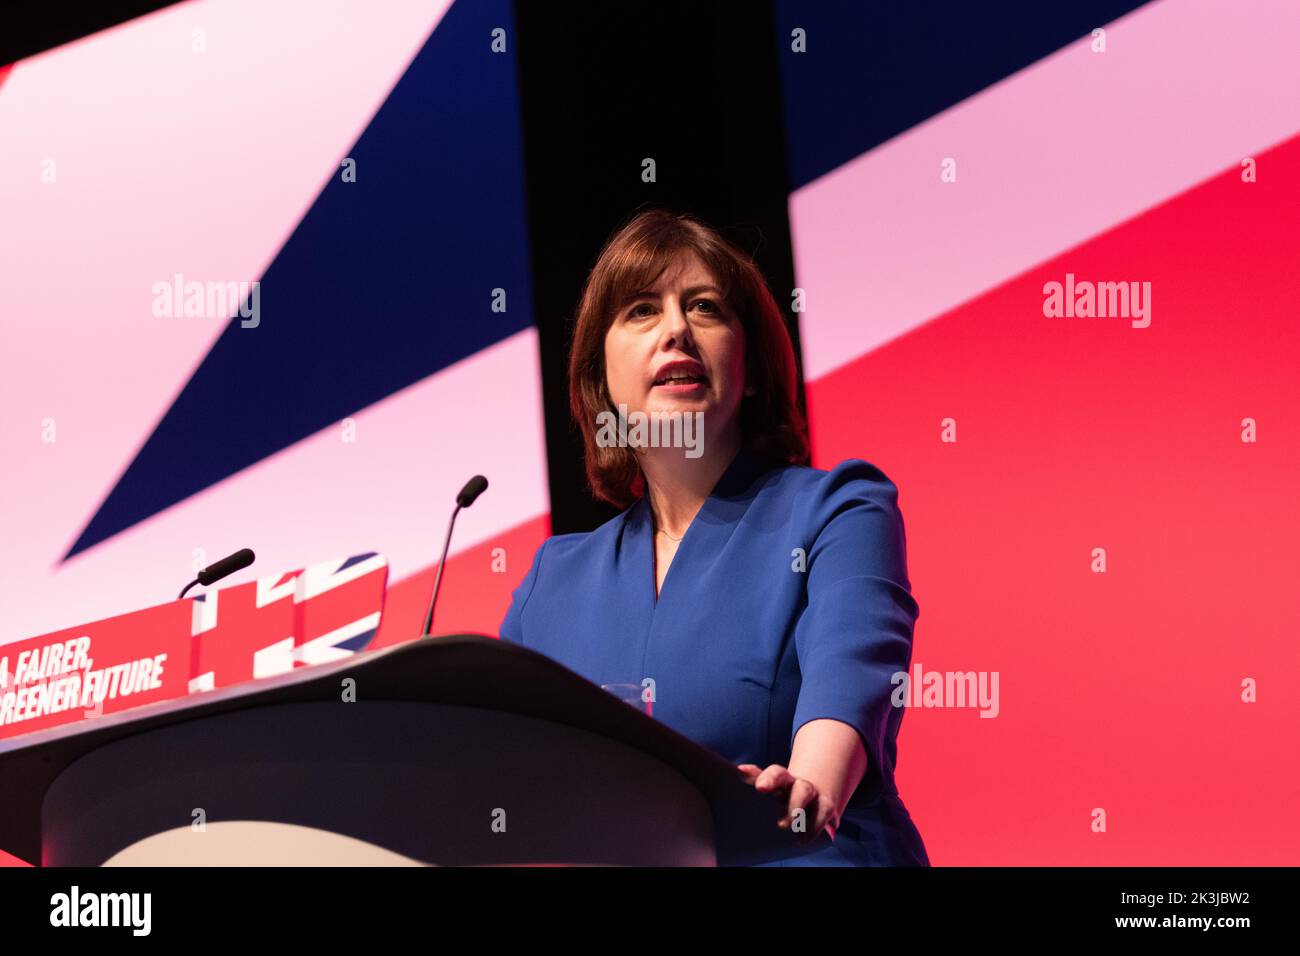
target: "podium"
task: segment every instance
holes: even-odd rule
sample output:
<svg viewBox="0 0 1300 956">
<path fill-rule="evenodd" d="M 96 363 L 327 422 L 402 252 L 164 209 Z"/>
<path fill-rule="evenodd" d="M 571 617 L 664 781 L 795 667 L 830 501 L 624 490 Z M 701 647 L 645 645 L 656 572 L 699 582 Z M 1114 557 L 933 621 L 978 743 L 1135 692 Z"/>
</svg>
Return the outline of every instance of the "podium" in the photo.
<svg viewBox="0 0 1300 956">
<path fill-rule="evenodd" d="M 521 646 L 476 634 L 422 639 L 185 698 L 169 700 L 0 741 L 0 849 L 45 866 L 154 865 L 743 865 L 797 856 L 828 842 L 823 833 L 808 847 L 776 825 L 785 810 L 781 799 L 754 791 L 732 764 L 552 660 Z"/>
</svg>

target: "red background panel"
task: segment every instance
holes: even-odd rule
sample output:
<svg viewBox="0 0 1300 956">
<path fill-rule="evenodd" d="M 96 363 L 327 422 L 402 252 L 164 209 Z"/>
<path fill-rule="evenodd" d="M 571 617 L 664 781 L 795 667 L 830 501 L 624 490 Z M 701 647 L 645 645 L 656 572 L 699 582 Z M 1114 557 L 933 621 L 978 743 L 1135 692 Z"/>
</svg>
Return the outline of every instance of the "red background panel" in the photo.
<svg viewBox="0 0 1300 956">
<path fill-rule="evenodd" d="M 495 637 L 509 606 L 512 593 L 526 573 L 538 548 L 551 532 L 550 517 L 547 513 L 449 558 L 440 590 L 433 629 L 434 634 L 479 633 Z M 389 582 L 379 631 L 369 649 L 384 647 L 417 638 L 421 632 L 437 568 L 436 553 L 442 548 L 440 543 L 430 551 L 435 553 L 435 562 L 427 568 L 398 582 Z M 496 559 L 494 551 L 502 548 L 503 567 Z"/>
<path fill-rule="evenodd" d="M 1235 168 L 1023 274 L 807 386 L 817 467 L 860 456 L 880 466 L 899 486 L 914 591 L 921 607 L 912 659 L 928 670 L 1000 672 L 1000 714 L 991 720 L 972 709 L 909 708 L 900 733 L 899 787 L 938 864 L 1293 865 L 1300 861 L 1300 648 L 1300 507 L 1300 279 L 1295 250 L 1300 228 L 1300 138 L 1258 155 L 1259 182 L 1245 184 Z M 1043 286 L 1071 271 L 1077 280 L 1151 282 L 1151 327 L 1116 318 L 1046 318 Z M 1258 442 L 1242 443 L 1242 418 L 1258 422 Z M 941 442 L 941 420 L 956 420 L 957 442 Z M 1244 678 L 1258 682 L 1258 702 L 1242 702 Z M 1091 832 L 1093 808 L 1106 810 L 1106 833 Z M 1107 571 L 1093 573 L 1091 551 L 1106 550 Z"/>
</svg>

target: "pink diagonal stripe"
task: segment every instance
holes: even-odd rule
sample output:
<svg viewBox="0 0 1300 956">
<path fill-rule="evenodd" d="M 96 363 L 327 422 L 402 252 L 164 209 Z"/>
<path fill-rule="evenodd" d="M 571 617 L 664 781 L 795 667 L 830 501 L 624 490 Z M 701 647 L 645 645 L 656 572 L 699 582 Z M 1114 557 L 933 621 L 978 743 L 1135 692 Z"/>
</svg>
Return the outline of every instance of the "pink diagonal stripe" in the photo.
<svg viewBox="0 0 1300 956">
<path fill-rule="evenodd" d="M 1038 263 L 1149 208 L 1300 131 L 1300 20 L 1294 0 L 1259 0 L 1246 7 L 1228 0 L 1166 1 L 1149 5 L 1105 27 L 1106 52 L 1094 53 L 1088 36 L 819 179 L 791 196 L 797 282 L 807 293 L 801 329 L 807 378 L 817 378 Z M 941 162 L 950 157 L 956 161 L 956 182 L 941 182 Z M 1264 168 L 1259 176 L 1283 174 Z"/>
</svg>

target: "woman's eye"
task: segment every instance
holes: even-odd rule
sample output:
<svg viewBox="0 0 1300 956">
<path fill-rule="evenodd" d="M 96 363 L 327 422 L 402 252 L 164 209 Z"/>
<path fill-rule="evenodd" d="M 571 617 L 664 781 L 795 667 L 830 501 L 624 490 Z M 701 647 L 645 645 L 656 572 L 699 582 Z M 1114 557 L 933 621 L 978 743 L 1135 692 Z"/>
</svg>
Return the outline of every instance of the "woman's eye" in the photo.
<svg viewBox="0 0 1300 956">
<path fill-rule="evenodd" d="M 721 309 L 717 303 L 709 299 L 700 299 L 692 303 L 692 308 L 699 309 L 700 306 L 705 306 L 704 313 L 712 315 L 721 315 Z M 649 314 L 655 307 L 649 303 L 642 303 L 632 307 L 627 314 L 629 318 L 638 318 Z"/>
</svg>

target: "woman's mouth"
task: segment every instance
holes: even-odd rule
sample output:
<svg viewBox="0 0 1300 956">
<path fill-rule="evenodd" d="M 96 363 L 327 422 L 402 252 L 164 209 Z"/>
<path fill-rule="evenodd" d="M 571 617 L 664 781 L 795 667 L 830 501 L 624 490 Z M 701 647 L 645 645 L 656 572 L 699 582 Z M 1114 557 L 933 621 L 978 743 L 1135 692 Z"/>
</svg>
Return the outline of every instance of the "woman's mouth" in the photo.
<svg viewBox="0 0 1300 956">
<path fill-rule="evenodd" d="M 708 385 L 708 380 L 705 376 L 686 373 L 672 373 L 654 381 L 653 388 L 664 393 L 675 395 L 691 395 L 706 392 Z"/>
</svg>

